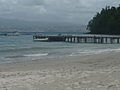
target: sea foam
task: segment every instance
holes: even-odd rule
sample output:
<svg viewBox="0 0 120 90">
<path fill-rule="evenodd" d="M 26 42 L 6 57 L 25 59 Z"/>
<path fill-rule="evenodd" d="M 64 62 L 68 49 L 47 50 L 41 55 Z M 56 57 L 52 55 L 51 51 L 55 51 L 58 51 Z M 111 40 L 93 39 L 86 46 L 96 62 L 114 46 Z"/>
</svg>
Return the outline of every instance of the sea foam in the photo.
<svg viewBox="0 0 120 90">
<path fill-rule="evenodd" d="M 74 52 L 68 56 L 79 56 L 88 55 L 99 54 L 103 53 L 116 52 L 120 52 L 120 48 L 116 49 L 105 49 L 93 50 L 86 50 Z"/>
<path fill-rule="evenodd" d="M 47 53 L 41 53 L 37 54 L 31 54 L 23 55 L 27 57 L 31 57 L 42 56 L 47 56 L 49 54 Z"/>
</svg>

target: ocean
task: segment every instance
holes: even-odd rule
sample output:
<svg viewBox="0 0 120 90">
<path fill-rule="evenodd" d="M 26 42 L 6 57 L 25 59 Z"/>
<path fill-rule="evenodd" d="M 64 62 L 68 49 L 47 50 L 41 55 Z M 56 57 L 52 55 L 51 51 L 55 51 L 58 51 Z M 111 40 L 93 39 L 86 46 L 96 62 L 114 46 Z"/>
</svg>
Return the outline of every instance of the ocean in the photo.
<svg viewBox="0 0 120 90">
<path fill-rule="evenodd" d="M 111 52 L 120 52 L 120 45 L 118 44 L 98 44 L 86 43 L 88 44 L 82 43 L 77 43 L 59 42 L 34 42 L 33 40 L 33 36 L 31 35 L 21 35 L 17 36 L 0 36 L 0 63 L 18 62 L 25 61 L 29 61 L 38 59 L 49 58 L 54 58 L 70 56 L 82 56 L 95 54 Z"/>
</svg>

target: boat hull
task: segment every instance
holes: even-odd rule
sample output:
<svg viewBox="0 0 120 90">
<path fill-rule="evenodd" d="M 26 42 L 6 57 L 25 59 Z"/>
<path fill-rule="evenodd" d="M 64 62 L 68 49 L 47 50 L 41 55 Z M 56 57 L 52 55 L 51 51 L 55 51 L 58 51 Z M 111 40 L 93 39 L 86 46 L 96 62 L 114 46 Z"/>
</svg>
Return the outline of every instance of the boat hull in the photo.
<svg viewBox="0 0 120 90">
<path fill-rule="evenodd" d="M 48 38 L 43 38 L 41 39 L 33 39 L 33 41 L 38 42 L 47 42 L 48 40 Z"/>
</svg>

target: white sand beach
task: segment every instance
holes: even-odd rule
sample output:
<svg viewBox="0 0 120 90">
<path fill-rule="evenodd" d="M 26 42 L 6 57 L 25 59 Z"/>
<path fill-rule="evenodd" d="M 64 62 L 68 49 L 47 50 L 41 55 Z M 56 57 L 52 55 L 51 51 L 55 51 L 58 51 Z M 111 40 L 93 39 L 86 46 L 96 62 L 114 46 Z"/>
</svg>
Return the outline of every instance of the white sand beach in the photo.
<svg viewBox="0 0 120 90">
<path fill-rule="evenodd" d="M 82 56 L 74 56 L 61 58 L 47 59 L 43 59 L 30 61 L 24 62 L 18 62 L 12 63 L 0 64 L 0 90 L 120 90 L 120 53 L 118 52 L 113 52 L 111 53 L 106 53 L 94 55 Z"/>
</svg>

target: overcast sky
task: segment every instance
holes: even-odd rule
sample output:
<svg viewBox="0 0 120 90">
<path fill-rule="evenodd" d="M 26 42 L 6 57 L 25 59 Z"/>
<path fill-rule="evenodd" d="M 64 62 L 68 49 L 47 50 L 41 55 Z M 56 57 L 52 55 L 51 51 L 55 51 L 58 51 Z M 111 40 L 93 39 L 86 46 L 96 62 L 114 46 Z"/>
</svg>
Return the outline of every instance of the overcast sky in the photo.
<svg viewBox="0 0 120 90">
<path fill-rule="evenodd" d="M 97 12 L 101 10 L 101 9 L 107 5 L 114 6 L 118 6 L 120 4 L 120 0 L 0 0 L 0 18 L 20 19 L 24 20 L 39 21 L 58 22 L 71 22 L 83 24 L 87 24 L 87 23 L 96 13 Z"/>
</svg>

